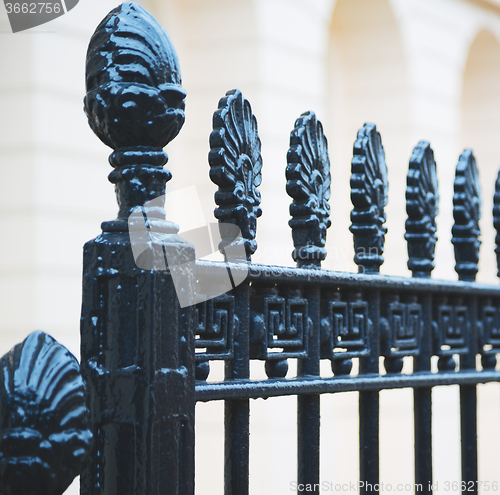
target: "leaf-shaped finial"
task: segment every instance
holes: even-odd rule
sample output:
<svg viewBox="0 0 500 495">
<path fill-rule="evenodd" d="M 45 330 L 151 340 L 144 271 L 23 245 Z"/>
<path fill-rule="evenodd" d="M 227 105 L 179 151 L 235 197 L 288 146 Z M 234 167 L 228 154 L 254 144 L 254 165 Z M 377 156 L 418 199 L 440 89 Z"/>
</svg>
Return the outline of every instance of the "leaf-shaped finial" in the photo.
<svg viewBox="0 0 500 495">
<path fill-rule="evenodd" d="M 429 277 L 435 265 L 434 260 L 435 247 L 437 240 L 435 219 L 438 212 L 438 186 L 434 154 L 429 142 L 421 141 L 414 149 L 410 161 L 407 179 L 406 200 L 406 206 L 408 217 L 405 225 L 406 229 L 405 239 L 408 243 L 408 267 L 412 272 L 414 277 Z"/>
<path fill-rule="evenodd" d="M 384 225 L 386 218 L 384 209 L 388 201 L 388 192 L 387 169 L 385 159 L 385 155 L 380 136 L 374 124 L 366 123 L 358 132 L 357 139 L 354 145 L 354 153 L 352 161 L 351 190 L 351 199 L 354 207 L 351 213 L 352 224 L 349 229 L 353 233 L 355 253 L 354 260 L 358 267 L 360 273 L 377 273 L 383 262 L 384 237 L 387 230 Z"/>
<path fill-rule="evenodd" d="M 479 252 L 480 242 L 479 237 L 480 233 L 479 222 L 481 215 L 481 201 L 479 177 L 475 158 L 471 149 L 467 149 L 462 153 L 457 164 L 454 185 L 453 208 L 453 214 L 455 222 L 452 228 L 452 242 L 454 246 L 456 264 L 455 269 L 459 276 L 459 280 L 474 281 L 478 270 Z"/>
<path fill-rule="evenodd" d="M 248 261 L 257 248 L 256 235 L 257 218 L 263 213 L 260 207 L 261 198 L 260 193 L 257 189 L 261 182 L 261 171 L 262 167 L 261 146 L 256 119 L 252 112 L 250 104 L 238 89 L 227 92 L 225 97 L 220 100 L 218 108 L 213 117 L 213 130 L 210 136 L 210 150 L 209 154 L 210 178 L 219 188 L 215 195 L 215 203 L 220 206 L 213 212 L 221 224 L 227 223 L 236 225 L 241 232 L 242 238 L 236 241 L 244 243 Z M 234 243 L 233 229 L 227 229 L 221 228 L 222 247 L 227 244 Z"/>
<path fill-rule="evenodd" d="M 181 85 L 179 65 L 175 50 L 166 32 L 153 16 L 136 3 L 127 2 L 112 10 L 99 25 L 91 39 L 87 53 L 86 76 L 87 93 L 83 103 L 91 128 L 104 143 L 114 149 L 135 146 L 162 148 L 177 135 L 184 122 L 184 99 L 186 94 Z"/>
<path fill-rule="evenodd" d="M 326 258 L 326 229 L 331 226 L 329 201 L 331 180 L 330 173 L 330 165 L 326 138 L 323 132 L 322 124 L 318 121 L 314 112 L 310 111 L 302 114 L 296 121 L 290 136 L 290 146 L 287 156 L 288 165 L 286 171 L 287 184 L 286 188 L 287 192 L 294 200 L 290 207 L 290 213 L 292 218 L 289 222 L 295 247 L 292 256 L 299 266 L 320 266 L 321 261 Z"/>
<path fill-rule="evenodd" d="M 92 435 L 89 429 L 89 412 L 85 403 L 85 387 L 76 358 L 50 336 L 39 331 L 31 334 L 0 359 L 0 494 L 5 495 L 61 495 L 80 472 L 90 449 Z"/>
<path fill-rule="evenodd" d="M 497 233 L 495 237 L 495 251 L 497 258 L 497 276 L 500 277 L 500 170 L 495 183 L 493 214 L 493 223 Z"/>
</svg>

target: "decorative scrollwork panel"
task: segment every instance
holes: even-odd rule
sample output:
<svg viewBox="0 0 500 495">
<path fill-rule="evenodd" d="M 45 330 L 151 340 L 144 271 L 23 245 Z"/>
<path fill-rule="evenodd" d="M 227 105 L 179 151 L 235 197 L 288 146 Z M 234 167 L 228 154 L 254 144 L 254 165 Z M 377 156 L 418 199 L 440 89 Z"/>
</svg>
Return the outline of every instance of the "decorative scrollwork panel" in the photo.
<svg viewBox="0 0 500 495">
<path fill-rule="evenodd" d="M 463 355 L 469 352 L 467 345 L 468 337 L 468 332 L 471 331 L 469 310 L 462 298 L 455 298 L 450 302 L 448 298 L 444 297 L 434 305 L 433 314 L 434 340 L 434 354 L 440 357 L 438 365 L 441 370 L 448 370 L 455 369 L 456 362 L 453 359 L 453 355 Z"/>
<path fill-rule="evenodd" d="M 329 291 L 322 296 L 321 337 L 321 359 L 332 359 L 332 369 L 338 373 L 342 373 L 341 369 L 350 371 L 351 359 L 368 355 L 369 351 L 369 343 L 368 336 L 371 323 L 368 316 L 368 304 L 359 293 L 343 294 L 339 291 Z"/>
<path fill-rule="evenodd" d="M 414 356 L 419 354 L 419 345 L 422 328 L 422 307 L 417 301 L 417 297 L 410 297 L 405 300 L 401 301 L 399 296 L 395 295 L 387 298 L 387 300 L 383 306 L 383 316 L 381 324 L 383 328 L 382 332 L 382 344 L 381 353 L 387 357 L 393 357 Z"/>
<path fill-rule="evenodd" d="M 217 297 L 201 303 L 196 306 L 197 324 L 195 345 L 197 350 L 195 357 L 197 362 L 212 360 L 223 360 L 232 359 L 233 355 L 233 346 L 235 334 L 239 328 L 238 320 L 235 314 L 235 301 L 232 295 L 224 294 Z"/>
<path fill-rule="evenodd" d="M 403 357 L 419 355 L 420 351 L 419 347 L 423 328 L 422 307 L 415 296 L 407 296 L 403 298 L 398 295 L 392 295 L 385 298 L 381 310 L 380 328 L 381 336 L 381 353 L 384 357 L 384 365 L 387 372 L 401 372 L 403 365 Z"/>
<path fill-rule="evenodd" d="M 307 356 L 307 338 L 310 325 L 308 315 L 308 304 L 307 299 L 303 298 L 301 290 L 293 288 L 279 288 L 275 286 L 264 286 L 254 286 L 251 305 L 252 309 L 251 316 L 251 336 L 250 355 L 251 359 L 274 360 L 283 360 L 289 358 L 303 358 Z"/>
<path fill-rule="evenodd" d="M 500 301 L 494 301 L 487 299 L 480 304 L 479 315 L 479 325 L 480 337 L 479 341 L 480 347 L 480 352 L 482 356 L 482 364 L 484 368 L 494 368 L 496 365 L 496 354 L 500 352 Z"/>
</svg>

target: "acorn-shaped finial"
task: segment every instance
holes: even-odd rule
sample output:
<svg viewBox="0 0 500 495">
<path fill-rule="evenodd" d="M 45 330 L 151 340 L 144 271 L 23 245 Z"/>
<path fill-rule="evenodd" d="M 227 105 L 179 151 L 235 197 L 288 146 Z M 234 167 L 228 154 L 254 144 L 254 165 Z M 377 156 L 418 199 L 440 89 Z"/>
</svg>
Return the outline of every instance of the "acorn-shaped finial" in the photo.
<svg viewBox="0 0 500 495">
<path fill-rule="evenodd" d="M 99 25 L 91 39 L 87 53 L 86 72 L 86 85 L 87 93 L 84 99 L 84 107 L 91 128 L 104 143 L 114 149 L 140 147 L 163 148 L 178 134 L 184 122 L 184 101 L 186 94 L 182 87 L 178 60 L 172 42 L 164 29 L 153 16 L 140 6 L 132 2 L 127 2 L 112 10 Z"/>
</svg>

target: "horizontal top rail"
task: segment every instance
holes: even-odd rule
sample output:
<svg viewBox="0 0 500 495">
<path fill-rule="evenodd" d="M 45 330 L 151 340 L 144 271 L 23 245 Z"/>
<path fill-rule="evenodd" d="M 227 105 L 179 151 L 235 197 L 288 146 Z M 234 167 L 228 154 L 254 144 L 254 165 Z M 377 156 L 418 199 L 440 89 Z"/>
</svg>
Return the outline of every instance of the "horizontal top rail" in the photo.
<svg viewBox="0 0 500 495">
<path fill-rule="evenodd" d="M 496 286 L 474 282 L 437 280 L 439 279 L 401 277 L 376 274 L 367 275 L 354 273 L 291 267 L 272 265 L 266 265 L 229 262 L 224 263 L 220 262 L 201 260 L 196 260 L 197 275 L 215 276 L 219 273 L 229 270 L 233 275 L 248 272 L 247 279 L 250 283 L 254 281 L 285 284 L 284 283 L 304 285 L 318 284 L 324 286 L 343 288 L 367 289 L 371 288 L 375 289 L 400 290 L 418 293 L 426 292 L 486 296 L 500 296 L 500 286 Z"/>
</svg>

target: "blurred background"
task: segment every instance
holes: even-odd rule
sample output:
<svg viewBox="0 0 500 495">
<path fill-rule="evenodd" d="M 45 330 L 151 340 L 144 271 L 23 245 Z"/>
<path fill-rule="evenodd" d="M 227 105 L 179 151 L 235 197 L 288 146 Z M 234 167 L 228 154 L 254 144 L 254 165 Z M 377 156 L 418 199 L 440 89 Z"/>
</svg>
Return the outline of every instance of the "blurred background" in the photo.
<svg viewBox="0 0 500 495">
<path fill-rule="evenodd" d="M 208 141 L 213 111 L 226 91 L 238 87 L 250 102 L 259 124 L 263 158 L 262 215 L 258 225 L 258 250 L 253 260 L 265 264 L 292 265 L 292 244 L 284 173 L 290 132 L 301 113 L 313 109 L 325 127 L 332 167 L 332 224 L 327 243 L 329 254 L 323 266 L 332 270 L 355 271 L 349 223 L 349 182 L 352 147 L 358 129 L 366 122 L 376 123 L 384 144 L 389 174 L 389 196 L 384 274 L 409 276 L 404 238 L 406 172 L 413 147 L 422 139 L 430 140 L 437 161 L 440 196 L 435 278 L 456 279 L 451 238 L 453 179 L 458 156 L 467 147 L 473 147 L 480 173 L 483 201 L 481 262 L 478 281 L 497 284 L 492 211 L 494 184 L 500 164 L 500 0 L 144 0 L 140 2 L 164 25 L 178 51 L 186 97 L 186 123 L 178 138 L 166 148 L 170 158 L 167 167 L 174 173 L 168 191 L 196 185 L 207 221 L 212 219 L 214 186 L 208 178 Z M 107 180 L 109 150 L 91 132 L 82 109 L 85 86 L 85 47 L 98 23 L 118 2 L 107 0 L 81 0 L 73 10 L 50 23 L 17 34 L 11 32 L 3 3 L 0 7 L 0 299 L 0 356 L 36 329 L 47 331 L 79 357 L 82 244 L 99 234 L 101 221 L 116 218 L 113 187 Z M 296 398 L 258 400 L 251 403 L 251 492 L 286 494 L 296 475 Z M 341 483 L 358 480 L 357 393 L 322 397 L 322 480 Z M 382 392 L 381 406 L 381 482 L 413 484 L 413 427 L 411 390 Z M 458 389 L 442 387 L 434 390 L 434 471 L 440 492 L 445 493 L 443 482 L 460 480 Z M 197 405 L 197 495 L 221 494 L 223 482 L 223 403 Z M 479 386 L 479 472 L 481 481 L 500 481 L 497 454 L 500 443 L 500 385 Z M 169 218 L 181 224 L 187 212 L 172 210 Z M 76 482 L 66 493 L 79 493 Z M 257 365 L 253 377 L 263 372 Z"/>
</svg>

